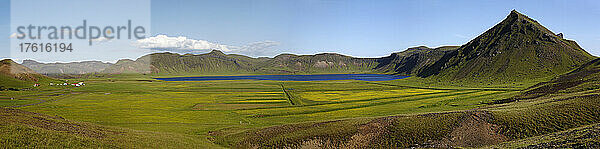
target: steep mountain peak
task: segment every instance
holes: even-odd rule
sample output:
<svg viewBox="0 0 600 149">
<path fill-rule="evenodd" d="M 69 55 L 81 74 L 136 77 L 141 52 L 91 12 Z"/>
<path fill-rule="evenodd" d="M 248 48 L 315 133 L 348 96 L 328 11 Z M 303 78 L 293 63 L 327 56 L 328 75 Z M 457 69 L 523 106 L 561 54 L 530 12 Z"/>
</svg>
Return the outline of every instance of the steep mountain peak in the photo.
<svg viewBox="0 0 600 149">
<path fill-rule="evenodd" d="M 448 53 L 437 62 L 418 74 L 418 76 L 427 77 L 440 74 L 443 78 L 454 80 L 469 80 L 482 82 L 497 81 L 511 82 L 526 79 L 539 78 L 563 73 L 568 71 L 593 59 L 593 57 L 578 46 L 576 42 L 564 39 L 555 34 L 534 20 L 514 10 L 505 18 L 505 19 L 482 34 L 462 46 L 457 50 Z"/>
<path fill-rule="evenodd" d="M 520 13 L 514 9 L 513 9 L 508 16 L 510 18 L 515 17 L 524 16 L 526 16 Z"/>
<path fill-rule="evenodd" d="M 538 22 L 521 13 L 515 10 L 512 10 L 506 18 L 505 20 L 511 20 L 515 19 L 520 20 L 525 20 L 534 22 Z"/>
<path fill-rule="evenodd" d="M 545 34 L 550 37 L 555 38 L 563 38 L 558 36 L 535 20 L 525 15 L 520 13 L 515 10 L 512 10 L 510 14 L 501 22 L 495 26 L 491 29 L 489 30 L 492 30 L 497 27 L 502 31 L 508 33 L 520 33 L 527 34 L 527 32 L 533 32 L 540 35 Z"/>
</svg>

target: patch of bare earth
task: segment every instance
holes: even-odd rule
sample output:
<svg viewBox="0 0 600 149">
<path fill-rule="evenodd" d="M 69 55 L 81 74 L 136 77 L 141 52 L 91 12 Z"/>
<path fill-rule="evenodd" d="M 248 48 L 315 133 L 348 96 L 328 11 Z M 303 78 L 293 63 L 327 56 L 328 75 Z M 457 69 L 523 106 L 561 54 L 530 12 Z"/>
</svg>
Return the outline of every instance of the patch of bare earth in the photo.
<svg viewBox="0 0 600 149">
<path fill-rule="evenodd" d="M 462 121 L 459 127 L 454 129 L 451 133 L 448 142 L 451 146 L 470 147 L 479 147 L 487 145 L 495 144 L 509 140 L 506 136 L 498 133 L 500 127 L 494 124 L 490 123 L 493 117 L 490 113 L 481 111 L 475 111 L 473 112 L 468 112 L 466 116 Z"/>
<path fill-rule="evenodd" d="M 445 137 L 440 140 L 429 140 L 409 147 L 414 148 L 443 148 L 466 147 L 480 147 L 500 143 L 508 140 L 508 138 L 503 135 L 498 133 L 499 126 L 491 123 L 493 117 L 490 113 L 483 111 L 468 111 L 462 116 L 455 128 Z M 314 139 L 303 141 L 301 145 L 297 146 L 299 148 L 346 148 L 350 149 L 359 148 L 372 148 L 374 144 L 382 143 L 381 140 L 387 140 L 386 137 L 390 137 L 389 127 L 393 127 L 393 121 L 398 117 L 384 117 L 372 120 L 372 121 L 362 125 L 358 128 L 358 132 L 353 135 L 349 140 L 343 143 L 336 143 L 332 140 Z M 425 114 L 423 116 L 432 115 L 430 114 Z"/>
<path fill-rule="evenodd" d="M 380 139 L 386 136 L 389 132 L 388 127 L 391 126 L 396 117 L 385 117 L 383 118 L 378 118 L 371 121 L 358 127 L 358 132 L 351 136 L 347 142 L 343 143 L 335 143 L 331 140 L 314 139 L 303 141 L 299 148 L 307 149 L 316 148 L 340 148 L 347 149 L 366 148 L 370 148 L 373 143 L 381 141 Z"/>
</svg>

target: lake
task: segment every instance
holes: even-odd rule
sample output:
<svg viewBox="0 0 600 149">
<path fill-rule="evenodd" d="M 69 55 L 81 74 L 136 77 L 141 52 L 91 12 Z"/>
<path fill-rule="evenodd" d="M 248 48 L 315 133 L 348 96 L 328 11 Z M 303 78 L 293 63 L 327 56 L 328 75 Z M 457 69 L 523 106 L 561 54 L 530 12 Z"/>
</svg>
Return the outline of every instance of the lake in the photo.
<svg viewBox="0 0 600 149">
<path fill-rule="evenodd" d="M 372 81 L 386 81 L 390 80 L 403 79 L 410 76 L 389 75 L 383 74 L 321 74 L 319 75 L 258 75 L 236 76 L 213 76 L 191 77 L 182 77 L 160 78 L 154 78 L 154 79 L 166 81 L 200 81 L 223 80 L 264 80 L 287 81 L 316 81 L 339 80 L 349 80 Z"/>
</svg>

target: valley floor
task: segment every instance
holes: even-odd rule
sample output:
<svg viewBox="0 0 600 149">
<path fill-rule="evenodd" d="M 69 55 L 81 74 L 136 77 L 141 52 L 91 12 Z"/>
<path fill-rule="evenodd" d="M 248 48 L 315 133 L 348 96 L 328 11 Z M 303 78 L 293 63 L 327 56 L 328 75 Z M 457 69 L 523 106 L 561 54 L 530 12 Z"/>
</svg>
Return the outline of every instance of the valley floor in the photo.
<svg viewBox="0 0 600 149">
<path fill-rule="evenodd" d="M 43 86 L 32 91 L 2 91 L 0 97 L 0 106 L 12 109 L 4 109 L 1 118 L 14 119 L 28 115 L 42 115 L 48 120 L 39 120 L 39 124 L 32 124 L 27 121 L 36 121 L 36 116 L 32 120 L 4 121 L 0 123 L 1 131 L 10 133 L 0 134 L 0 142 L 11 147 L 18 147 L 20 143 L 16 139 L 39 133 L 49 136 L 58 134 L 76 138 L 76 143 L 96 142 L 97 147 L 135 147 L 144 148 L 144 145 L 132 146 L 140 141 L 151 144 L 163 136 L 174 136 L 172 142 L 188 145 L 179 147 L 203 148 L 228 147 L 251 147 L 243 141 L 267 142 L 264 146 L 280 147 L 287 143 L 307 143 L 306 137 L 315 137 L 315 134 L 350 136 L 358 134 L 358 127 L 368 125 L 398 126 L 399 122 L 416 122 L 413 117 L 429 113 L 456 113 L 450 117 L 465 117 L 465 110 L 485 109 L 491 101 L 511 97 L 519 93 L 525 85 L 513 88 L 504 86 L 491 88 L 445 86 L 431 87 L 421 81 L 413 79 L 369 82 L 363 81 L 257 81 L 253 80 L 182 82 L 167 82 L 144 78 L 83 79 L 87 85 L 83 87 L 49 87 Z M 56 128 L 55 124 L 48 121 L 87 126 L 82 128 L 101 132 L 107 136 L 102 138 L 88 136 L 83 133 L 73 132 Z M 74 144 L 61 144 L 59 138 L 52 138 L 41 141 L 31 138 L 38 143 L 30 145 L 69 146 Z M 266 133 L 264 138 L 254 138 L 257 136 L 246 136 L 247 132 L 261 131 L 268 129 L 276 131 Z M 445 123 L 437 123 L 442 127 L 465 122 L 439 117 L 449 121 Z M 496 107 L 485 111 L 500 111 L 510 108 L 519 108 L 519 105 L 518 106 Z M 158 146 L 173 147 L 178 145 L 170 143 L 158 143 Z M 290 127 L 284 133 L 272 127 Z M 436 126 L 423 122 L 432 132 Z M 314 124 L 322 124 L 327 127 L 308 128 Z M 435 116 L 422 121 L 439 121 Z M 417 123 L 405 128 L 418 128 Z M 386 119 L 386 116 L 395 116 L 394 120 Z M 283 134 L 288 135 L 280 138 L 272 138 Z M 27 114 L 16 114 L 13 109 L 18 109 L 19 113 Z M 103 133 L 115 131 L 125 133 Z M 387 132 L 390 127 L 385 127 Z M 407 130 L 396 130 L 400 132 Z"/>
</svg>

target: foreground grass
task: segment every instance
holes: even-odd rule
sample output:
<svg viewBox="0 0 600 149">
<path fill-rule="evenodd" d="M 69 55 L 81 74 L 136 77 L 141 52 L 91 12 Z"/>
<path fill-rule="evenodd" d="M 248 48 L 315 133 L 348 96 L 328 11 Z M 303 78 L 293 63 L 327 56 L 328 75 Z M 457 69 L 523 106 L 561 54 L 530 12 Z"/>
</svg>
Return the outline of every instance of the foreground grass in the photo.
<svg viewBox="0 0 600 149">
<path fill-rule="evenodd" d="M 61 117 L 56 117 L 19 110 L 0 108 L 0 143 L 3 148 L 157 148 L 216 148 L 219 147 L 202 141 L 197 136 L 169 133 L 153 132 L 103 126 L 87 123 L 77 122 L 64 119 Z"/>
<path fill-rule="evenodd" d="M 585 126 L 558 132 L 554 133 L 537 136 L 523 139 L 501 143 L 500 144 L 487 147 L 485 148 L 596 148 L 600 147 L 600 124 L 594 124 Z"/>
</svg>

